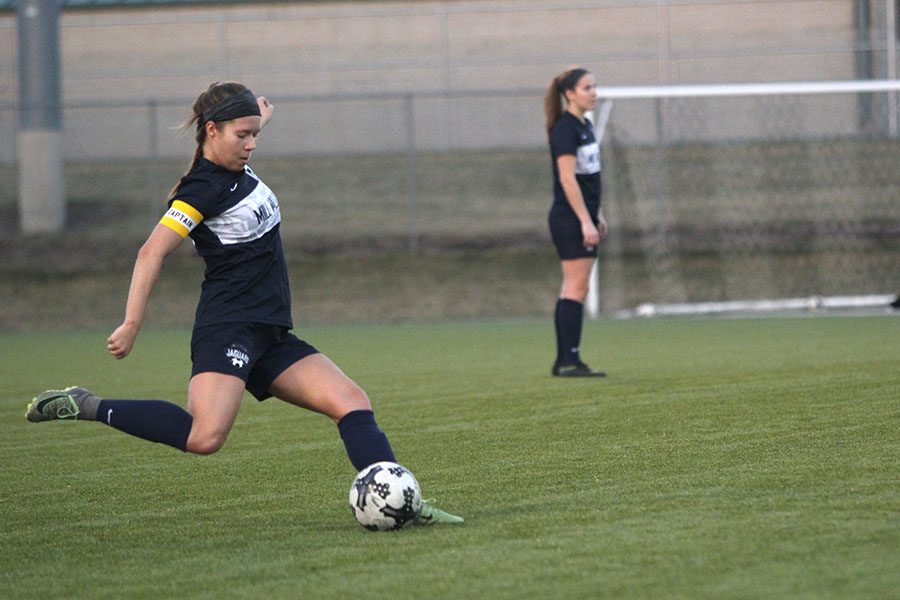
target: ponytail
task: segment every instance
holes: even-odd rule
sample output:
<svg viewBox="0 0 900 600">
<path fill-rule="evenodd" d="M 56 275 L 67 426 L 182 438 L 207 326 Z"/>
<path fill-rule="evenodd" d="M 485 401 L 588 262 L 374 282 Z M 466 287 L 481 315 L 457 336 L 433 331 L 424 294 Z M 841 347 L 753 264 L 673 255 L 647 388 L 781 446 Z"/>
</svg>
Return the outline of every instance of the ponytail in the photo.
<svg viewBox="0 0 900 600">
<path fill-rule="evenodd" d="M 566 91 L 574 89 L 578 82 L 588 71 L 582 68 L 571 68 L 552 79 L 545 93 L 544 101 L 545 123 L 547 134 L 549 139 L 553 127 L 562 115 L 564 111 L 564 100 Z"/>
</svg>

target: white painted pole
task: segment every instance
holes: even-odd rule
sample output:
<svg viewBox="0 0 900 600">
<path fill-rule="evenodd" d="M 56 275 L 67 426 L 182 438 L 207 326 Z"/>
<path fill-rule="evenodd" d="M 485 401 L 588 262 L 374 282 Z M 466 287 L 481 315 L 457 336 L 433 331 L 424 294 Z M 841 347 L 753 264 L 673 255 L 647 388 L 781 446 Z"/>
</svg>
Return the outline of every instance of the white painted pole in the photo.
<svg viewBox="0 0 900 600">
<path fill-rule="evenodd" d="M 599 272 L 598 261 L 595 260 L 590 274 L 588 292 L 585 307 L 588 318 L 597 319 L 600 315 L 599 284 Z M 595 124 L 595 137 L 598 143 L 601 144 L 612 108 L 612 100 L 606 98 L 601 104 L 597 121 L 593 121 L 593 113 L 590 114 L 590 118 Z"/>
<path fill-rule="evenodd" d="M 585 306 L 586 312 L 589 318 L 595 319 L 600 316 L 599 285 L 599 261 L 595 260 L 593 264 L 590 276 L 588 293 Z"/>
<path fill-rule="evenodd" d="M 65 200 L 63 168 L 61 100 L 58 18 L 60 4 L 55 0 L 21 0 L 18 7 L 17 18 L 19 37 L 19 85 L 20 127 L 17 138 L 18 185 L 20 226 L 24 233 L 56 232 L 65 225 Z"/>
</svg>

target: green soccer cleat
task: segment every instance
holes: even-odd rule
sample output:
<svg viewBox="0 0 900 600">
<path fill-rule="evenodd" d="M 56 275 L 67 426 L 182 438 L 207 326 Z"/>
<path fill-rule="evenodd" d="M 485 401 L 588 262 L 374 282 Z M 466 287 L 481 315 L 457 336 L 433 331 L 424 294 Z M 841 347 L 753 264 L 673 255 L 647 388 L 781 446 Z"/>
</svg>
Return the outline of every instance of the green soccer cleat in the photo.
<svg viewBox="0 0 900 600">
<path fill-rule="evenodd" d="M 62 390 L 48 390 L 34 398 L 27 408 L 26 417 L 29 422 L 41 422 L 55 420 L 77 420 L 94 419 L 100 399 L 85 388 L 72 386 Z"/>
<path fill-rule="evenodd" d="M 428 500 L 423 500 L 422 509 L 415 522 L 416 525 L 432 525 L 440 523 L 453 524 L 464 523 L 464 518 L 451 514 L 439 509 L 432 505 L 433 499 Z"/>
</svg>

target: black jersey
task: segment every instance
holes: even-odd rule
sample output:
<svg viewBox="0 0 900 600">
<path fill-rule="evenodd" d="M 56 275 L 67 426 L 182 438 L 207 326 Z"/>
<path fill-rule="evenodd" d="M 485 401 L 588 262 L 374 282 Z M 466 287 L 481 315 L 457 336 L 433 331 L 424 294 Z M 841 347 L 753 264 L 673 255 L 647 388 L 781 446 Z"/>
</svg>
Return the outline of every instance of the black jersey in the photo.
<svg viewBox="0 0 900 600">
<path fill-rule="evenodd" d="M 567 214 L 574 215 L 561 186 L 557 162 L 558 157 L 564 155 L 572 155 L 576 157 L 576 179 L 581 190 L 585 204 L 589 212 L 596 221 L 600 205 L 601 187 L 599 145 L 596 140 L 591 121 L 585 118 L 583 122 L 566 110 L 551 129 L 550 146 L 554 180 L 553 189 L 554 200 L 550 215 L 559 216 Z"/>
<path fill-rule="evenodd" d="M 198 253 L 205 260 L 206 266 L 201 295 L 196 312 L 194 328 L 214 324 L 244 322 L 292 327 L 290 295 L 287 272 L 279 230 L 281 218 L 279 205 L 275 195 L 247 165 L 241 172 L 233 172 L 201 158 L 197 166 L 182 179 L 160 223 L 185 237 L 190 235 Z"/>
</svg>

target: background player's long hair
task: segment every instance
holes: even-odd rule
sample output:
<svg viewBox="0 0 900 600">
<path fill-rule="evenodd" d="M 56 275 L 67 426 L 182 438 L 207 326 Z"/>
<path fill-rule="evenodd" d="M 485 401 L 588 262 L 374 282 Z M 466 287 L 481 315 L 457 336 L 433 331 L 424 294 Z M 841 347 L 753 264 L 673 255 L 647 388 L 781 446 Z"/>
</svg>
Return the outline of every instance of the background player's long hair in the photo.
<svg viewBox="0 0 900 600">
<path fill-rule="evenodd" d="M 197 145 L 190 165 L 185 174 L 190 173 L 197 165 L 203 153 L 203 146 L 206 140 L 206 128 L 202 117 L 204 112 L 226 99 L 249 89 L 242 84 L 235 82 L 215 82 L 199 95 L 192 107 L 192 116 L 178 127 L 180 131 L 185 131 L 192 127 L 196 127 L 195 140 Z M 175 195 L 182 182 L 178 182 L 169 195 Z"/>
<path fill-rule="evenodd" d="M 548 140 L 553 127 L 563 113 L 565 106 L 565 92 L 569 90 L 574 89 L 577 83 L 588 71 L 579 67 L 572 67 L 552 79 L 545 93 L 544 103 L 544 107 L 546 119 L 546 128 Z"/>
</svg>

